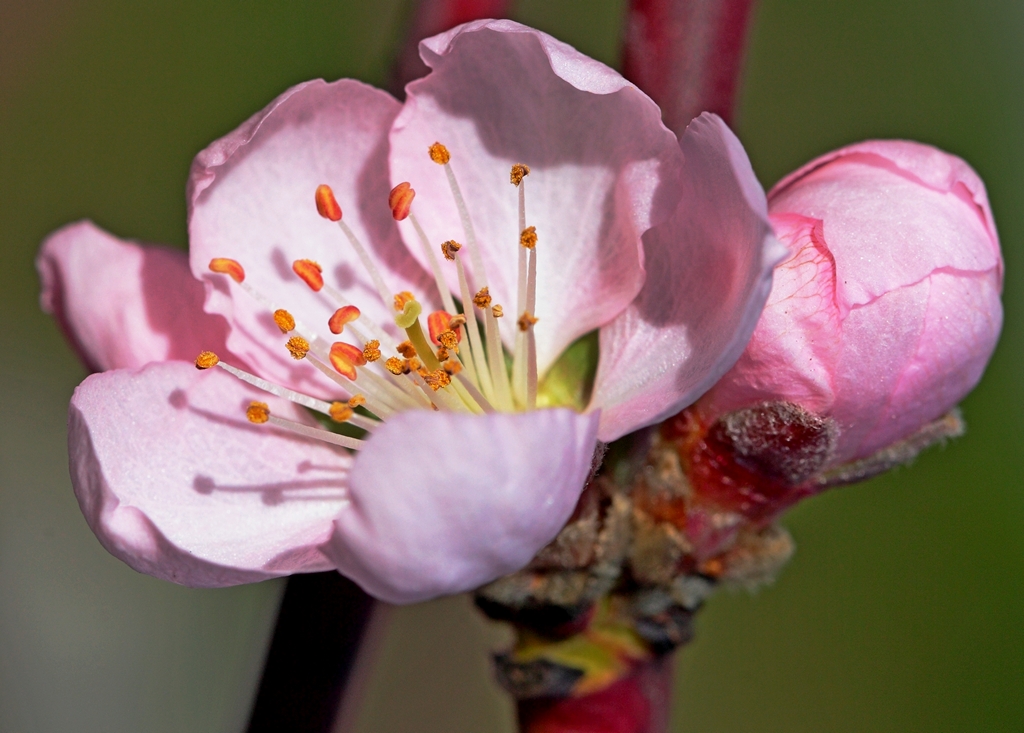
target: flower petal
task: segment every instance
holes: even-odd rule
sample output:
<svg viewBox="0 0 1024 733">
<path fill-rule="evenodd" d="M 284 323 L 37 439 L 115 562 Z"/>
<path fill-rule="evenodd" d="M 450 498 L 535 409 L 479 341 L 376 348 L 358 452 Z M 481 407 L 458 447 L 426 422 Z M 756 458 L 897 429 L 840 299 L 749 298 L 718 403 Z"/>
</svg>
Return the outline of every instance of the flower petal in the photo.
<svg viewBox="0 0 1024 733">
<path fill-rule="evenodd" d="M 463 229 L 442 168 L 428 158 L 427 147 L 438 140 L 447 146 L 478 237 L 491 293 L 510 315 L 516 311 L 519 234 L 517 192 L 508 180 L 512 164 L 524 163 L 533 169 L 526 179 L 526 222 L 537 229 L 537 352 L 541 374 L 571 341 L 611 320 L 633 299 L 644 281 L 640 234 L 670 215 L 678 198 L 677 181 L 681 161 L 674 135 L 663 126 L 657 105 L 615 71 L 541 32 L 505 20 L 471 22 L 421 43 L 421 54 L 432 73 L 408 86 L 408 100 L 392 131 L 391 181 L 409 181 L 418 194 L 412 208 L 435 244 L 450 238 L 464 243 Z M 506 343 L 513 343 L 516 317 L 501 321 Z M 421 257 L 408 229 L 403 229 L 413 253 Z M 450 285 L 455 286 L 454 268 L 447 267 Z"/>
<path fill-rule="evenodd" d="M 643 235 L 648 275 L 642 292 L 624 313 L 600 331 L 600 359 L 591 406 L 603 408 L 599 437 L 606 442 L 677 412 L 705 392 L 736 361 L 750 337 L 771 288 L 772 270 L 787 251 L 771 234 L 764 196 L 740 142 L 718 116 L 705 113 L 691 123 L 680 142 L 685 159 L 681 201 L 672 219 Z"/>
<path fill-rule="evenodd" d="M 193 274 L 209 283 L 206 310 L 223 315 L 233 324 L 228 346 L 266 377 L 307 391 L 324 392 L 329 383 L 307 363 L 293 361 L 284 349 L 284 339 L 267 310 L 224 276 L 208 272 L 209 261 L 217 256 L 235 259 L 245 268 L 246 282 L 274 302 L 274 307 L 287 309 L 310 331 L 327 334 L 328 319 L 340 305 L 357 305 L 366 320 L 394 329 L 392 303 L 384 304 L 341 229 L 318 214 L 314 199 L 319 184 L 332 186 L 344 219 L 366 247 L 390 288 L 422 293 L 426 274 L 406 253 L 388 208 L 387 133 L 400 105 L 383 92 L 349 79 L 328 84 L 318 79 L 291 88 L 237 130 L 208 147 L 194 160 L 189 185 L 191 260 Z M 341 291 L 350 302 L 334 303 L 325 291 L 313 292 L 291 269 L 297 259 L 312 259 L 322 266 L 325 283 Z M 423 308 L 429 311 L 436 303 L 428 299 Z"/>
<path fill-rule="evenodd" d="M 334 517 L 346 501 L 346 477 L 352 459 L 346 452 L 263 425 L 251 425 L 245 418 L 245 406 L 254 398 L 269 404 L 275 414 L 308 421 L 297 408 L 255 391 L 218 369 L 200 372 L 188 363 L 154 363 L 138 371 L 119 370 L 90 376 L 78 387 L 72 399 L 69 418 L 69 447 L 72 483 L 88 523 L 106 549 L 138 571 L 188 586 L 205 587 L 234 585 L 294 573 L 332 569 L 319 547 L 329 538 Z"/>
<path fill-rule="evenodd" d="M 116 238 L 86 220 L 62 227 L 44 240 L 35 264 L 41 281 L 41 308 L 53 316 L 87 368 L 97 371 L 121 368 L 136 368 L 148 362 L 174 359 L 191 360 L 204 348 L 224 353 L 227 325 L 223 318 L 202 312 L 203 288 L 191 275 L 185 253 L 162 247 L 141 245 Z"/>
<path fill-rule="evenodd" d="M 515 414 L 472 415 L 415 411 L 398 414 L 377 430 L 358 456 L 350 478 L 352 503 L 339 514 L 329 553 L 341 571 L 374 596 L 391 602 L 406 603 L 469 590 L 522 567 L 561 530 L 571 514 L 590 471 L 596 443 L 597 413 L 583 415 L 564 408 Z"/>
</svg>

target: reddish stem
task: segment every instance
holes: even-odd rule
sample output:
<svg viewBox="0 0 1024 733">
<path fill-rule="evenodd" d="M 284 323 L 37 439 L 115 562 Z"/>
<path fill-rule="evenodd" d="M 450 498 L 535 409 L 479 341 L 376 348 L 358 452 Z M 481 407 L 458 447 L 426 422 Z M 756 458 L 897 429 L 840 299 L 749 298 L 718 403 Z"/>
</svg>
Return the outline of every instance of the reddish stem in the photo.
<svg viewBox="0 0 1024 733">
<path fill-rule="evenodd" d="M 674 655 L 668 654 L 640 667 L 633 675 L 617 681 L 603 690 L 585 696 L 520 701 L 518 705 L 520 733 L 667 733 L 669 726 Z"/>
<path fill-rule="evenodd" d="M 624 75 L 649 95 L 660 105 L 666 125 L 679 135 L 692 119 L 704 111 L 716 112 L 731 124 L 747 33 L 755 0 L 630 0 L 625 32 L 624 55 Z"/>
<path fill-rule="evenodd" d="M 512 1 L 508 0 L 418 0 L 412 13 L 400 51 L 393 68 L 390 89 L 398 98 L 404 98 L 404 87 L 409 82 L 426 75 L 428 69 L 419 57 L 418 46 L 420 40 L 442 32 L 456 25 L 478 19 L 507 17 Z"/>
</svg>

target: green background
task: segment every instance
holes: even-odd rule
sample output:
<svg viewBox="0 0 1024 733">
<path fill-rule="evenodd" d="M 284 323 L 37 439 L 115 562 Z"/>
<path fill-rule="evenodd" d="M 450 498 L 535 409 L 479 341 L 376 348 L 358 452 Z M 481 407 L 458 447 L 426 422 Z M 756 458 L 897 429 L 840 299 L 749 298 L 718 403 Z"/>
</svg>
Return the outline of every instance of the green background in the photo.
<svg viewBox="0 0 1024 733">
<path fill-rule="evenodd" d="M 1007 262 L 1005 334 L 983 383 L 964 404 L 968 436 L 889 476 L 807 501 L 786 520 L 800 549 L 775 586 L 759 593 L 716 596 L 698 619 L 698 640 L 681 654 L 674 719 L 678 732 L 1024 731 L 1024 385 L 1021 380 L 1024 208 L 1024 4 L 1017 0 L 763 0 L 754 28 L 738 131 L 765 186 L 820 152 L 867 137 L 906 137 L 939 145 L 971 161 L 988 184 Z M 243 727 L 282 583 L 196 592 L 136 574 L 101 550 L 80 516 L 67 479 L 64 426 L 68 397 L 84 373 L 38 306 L 32 256 L 47 231 L 85 216 L 121 236 L 186 246 L 184 187 L 190 159 L 210 141 L 227 132 L 290 84 L 312 77 L 354 76 L 378 84 L 384 80 L 402 12 L 401 2 L 137 2 L 133 0 L 0 1 L 0 368 L 0 728 L 4 733 L 238 731 Z M 488 680 L 487 649 L 505 638 L 479 621 L 463 597 L 395 610 L 365 676 L 365 705 L 355 718 L 356 731 L 513 731 L 509 706 Z M 617 63 L 621 1 L 524 0 L 516 16 L 611 64 Z"/>
</svg>

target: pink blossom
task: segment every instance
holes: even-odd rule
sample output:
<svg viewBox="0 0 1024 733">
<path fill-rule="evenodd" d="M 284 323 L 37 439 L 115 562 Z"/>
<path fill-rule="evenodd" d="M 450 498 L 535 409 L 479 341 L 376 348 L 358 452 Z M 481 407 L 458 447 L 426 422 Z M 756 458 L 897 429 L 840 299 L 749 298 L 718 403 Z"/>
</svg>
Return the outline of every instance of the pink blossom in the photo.
<svg viewBox="0 0 1024 733">
<path fill-rule="evenodd" d="M 587 480 L 597 445 L 659 421 L 690 403 L 734 363 L 756 322 L 782 249 L 770 232 L 765 199 L 739 142 L 717 116 L 701 116 L 680 140 L 663 126 L 654 103 L 614 71 L 544 34 L 508 21 L 480 21 L 423 41 L 420 52 L 432 73 L 409 86 L 406 104 L 353 80 L 301 83 L 196 157 L 188 185 L 191 279 L 173 253 L 121 242 L 83 223 L 52 234 L 39 256 L 44 308 L 54 313 L 88 363 L 112 371 L 92 375 L 76 390 L 68 423 L 72 481 L 87 520 L 107 550 L 142 572 L 196 587 L 227 585 L 335 567 L 381 599 L 402 603 L 469 589 L 521 567 L 562 528 Z M 483 328 L 462 327 L 458 363 L 432 370 L 421 347 L 409 373 L 394 375 L 380 366 L 432 311 L 457 312 L 452 295 Z M 598 330 L 599 354 L 589 402 L 561 403 L 544 378 L 571 343 Z M 369 433 L 359 441 L 322 429 L 307 408 L 327 412 L 363 398 L 373 416 L 346 414 Z M 342 215 L 337 225 L 317 214 L 313 191 L 329 184 Z M 416 190 L 410 216 L 388 209 L 389 189 L 406 181 Z M 320 336 L 335 310 L 354 304 L 359 312 L 333 339 Z M 197 371 L 190 361 L 201 348 L 216 351 L 224 368 Z M 285 308 L 297 323 L 287 336 L 272 315 Z M 508 183 L 515 163 L 532 169 L 519 186 Z M 437 246 L 450 239 L 463 244 L 449 262 Z M 318 205 L 334 220 L 333 203 L 318 194 Z M 385 358 L 369 361 L 375 339 Z M 427 155 L 438 140 L 448 152 Z"/>
<path fill-rule="evenodd" d="M 833 465 L 866 457 L 903 439 L 950 410 L 977 384 L 997 342 L 1002 320 L 1000 297 L 1003 269 L 997 233 L 982 180 L 963 160 L 928 146 L 906 141 L 870 141 L 846 147 L 818 158 L 779 182 L 769 194 L 770 219 L 778 237 L 789 247 L 791 256 L 777 269 L 772 293 L 748 347 L 733 369 L 699 402 L 698 411 L 709 418 L 771 400 L 786 400 L 835 421 L 839 436 L 829 462 Z"/>
</svg>

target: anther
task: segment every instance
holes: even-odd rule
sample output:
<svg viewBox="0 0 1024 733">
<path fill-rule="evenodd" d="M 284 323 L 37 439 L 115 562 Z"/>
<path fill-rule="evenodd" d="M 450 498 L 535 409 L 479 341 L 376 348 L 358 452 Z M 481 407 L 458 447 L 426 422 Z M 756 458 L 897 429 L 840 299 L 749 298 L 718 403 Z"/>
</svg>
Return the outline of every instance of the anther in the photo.
<svg viewBox="0 0 1024 733">
<path fill-rule="evenodd" d="M 410 359 L 416 356 L 417 354 L 416 350 L 411 341 L 407 340 L 399 344 L 396 348 L 399 354 L 406 358 Z"/>
<path fill-rule="evenodd" d="M 358 319 L 362 313 L 356 306 L 348 305 L 337 309 L 333 315 L 329 319 L 328 324 L 330 331 L 335 334 L 340 334 L 344 331 L 344 326 Z"/>
<path fill-rule="evenodd" d="M 229 276 L 238 283 L 242 283 L 245 278 L 244 268 L 235 260 L 228 258 L 213 258 L 209 264 L 209 269 L 213 272 L 221 274 L 225 274 Z"/>
<path fill-rule="evenodd" d="M 434 142 L 429 148 L 429 155 L 432 161 L 440 165 L 444 165 L 450 162 L 450 154 L 446 146 L 438 142 Z"/>
<path fill-rule="evenodd" d="M 497 319 L 503 317 L 504 313 L 503 308 L 500 304 L 497 304 L 492 307 L 492 316 Z"/>
<path fill-rule="evenodd" d="M 458 314 L 451 317 L 448 325 L 450 329 L 455 331 L 457 335 L 461 338 L 459 330 L 461 326 L 465 325 L 467 318 L 462 314 Z"/>
<path fill-rule="evenodd" d="M 447 386 L 451 383 L 451 376 L 443 369 L 439 369 L 422 374 L 425 383 L 435 392 Z"/>
<path fill-rule="evenodd" d="M 519 330 L 524 332 L 530 329 L 535 324 L 538 322 L 538 318 L 534 317 L 529 311 L 525 311 L 518 320 L 517 323 Z"/>
<path fill-rule="evenodd" d="M 350 380 L 355 381 L 356 377 L 356 367 L 363 366 L 367 363 L 362 350 L 355 346 L 344 342 L 334 342 L 330 349 L 329 356 L 332 366 L 341 374 Z"/>
<path fill-rule="evenodd" d="M 322 268 L 317 262 L 307 259 L 294 260 L 292 267 L 293 271 L 315 292 L 320 291 L 324 284 L 322 273 Z"/>
<path fill-rule="evenodd" d="M 459 340 L 454 331 L 450 330 L 445 330 L 438 334 L 437 340 L 439 344 L 447 350 L 458 351 L 458 344 Z"/>
<path fill-rule="evenodd" d="M 333 402 L 329 408 L 328 413 L 332 420 L 339 423 L 344 423 L 354 416 L 354 412 L 346 403 L 340 402 Z"/>
<path fill-rule="evenodd" d="M 269 404 L 256 401 L 252 401 L 246 411 L 247 418 L 251 423 L 258 424 L 262 424 L 268 422 L 270 415 Z"/>
<path fill-rule="evenodd" d="M 219 357 L 214 353 L 210 351 L 204 351 L 199 354 L 195 360 L 195 365 L 198 370 L 205 370 L 214 367 L 219 363 Z"/>
<path fill-rule="evenodd" d="M 382 354 L 379 341 L 375 339 L 366 342 L 362 353 L 364 358 L 368 362 L 376 362 L 381 358 Z"/>
<path fill-rule="evenodd" d="M 462 365 L 457 361 L 453 360 L 449 360 L 444 363 L 443 368 L 447 374 L 453 376 L 457 374 L 462 371 Z"/>
<path fill-rule="evenodd" d="M 406 367 L 404 361 L 395 357 L 389 357 L 385 363 L 385 368 L 392 374 L 397 376 L 406 373 Z"/>
<path fill-rule="evenodd" d="M 393 302 L 394 304 L 394 310 L 398 312 L 402 312 L 408 302 L 415 300 L 415 296 L 409 291 L 402 291 L 402 292 L 395 294 Z"/>
<path fill-rule="evenodd" d="M 489 293 L 489 288 L 485 286 L 476 293 L 473 298 L 473 303 L 479 308 L 484 309 L 490 306 L 492 299 L 491 295 Z"/>
<path fill-rule="evenodd" d="M 282 333 L 287 333 L 295 329 L 296 324 L 293 316 L 286 309 L 276 309 L 273 314 L 273 318 Z"/>
<path fill-rule="evenodd" d="M 459 327 L 465 323 L 465 319 L 462 315 L 454 316 L 445 311 L 435 311 L 428 316 L 427 321 L 428 328 L 431 341 L 436 345 L 440 345 L 443 343 L 438 339 L 441 333 L 447 331 L 453 332 L 456 339 L 456 345 L 461 339 L 461 334 Z M 448 348 L 455 348 L 455 346 L 448 346 Z M 456 319 L 461 319 L 457 323 Z"/>
<path fill-rule="evenodd" d="M 315 199 L 317 211 L 323 218 L 336 222 L 342 220 L 342 210 L 336 199 L 330 186 L 322 184 L 317 187 L 315 194 Z"/>
<path fill-rule="evenodd" d="M 530 167 L 524 164 L 517 163 L 512 166 L 510 176 L 510 181 L 514 186 L 518 187 L 521 183 L 524 177 L 530 174 Z"/>
<path fill-rule="evenodd" d="M 413 190 L 408 182 L 402 182 L 392 189 L 389 196 L 389 207 L 391 208 L 393 217 L 396 221 L 401 221 L 408 217 L 415 194 L 415 190 Z"/>
<path fill-rule="evenodd" d="M 520 245 L 527 249 L 534 249 L 538 239 L 535 226 L 529 226 L 520 233 Z"/>
<path fill-rule="evenodd" d="M 447 360 L 450 355 L 448 349 L 442 346 L 437 349 L 436 353 L 436 357 L 439 362 L 443 362 Z"/>
<path fill-rule="evenodd" d="M 286 343 L 286 347 L 293 358 L 297 360 L 303 359 L 310 350 L 310 344 L 306 339 L 300 336 L 292 336 Z"/>
<path fill-rule="evenodd" d="M 455 255 L 463 246 L 454 240 L 449 240 L 441 244 L 441 251 L 446 260 L 453 261 L 455 260 Z"/>
<path fill-rule="evenodd" d="M 361 394 L 356 394 L 351 397 L 347 402 L 348 407 L 354 409 L 365 404 L 366 404 L 366 398 Z"/>
</svg>

